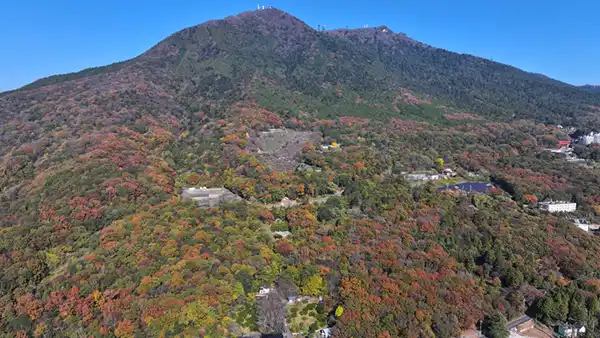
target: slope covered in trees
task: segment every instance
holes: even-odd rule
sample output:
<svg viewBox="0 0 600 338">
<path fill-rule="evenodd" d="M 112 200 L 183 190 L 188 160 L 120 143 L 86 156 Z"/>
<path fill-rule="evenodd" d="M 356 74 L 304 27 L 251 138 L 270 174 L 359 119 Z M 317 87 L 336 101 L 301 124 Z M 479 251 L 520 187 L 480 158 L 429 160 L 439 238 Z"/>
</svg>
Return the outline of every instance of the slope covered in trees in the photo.
<svg viewBox="0 0 600 338">
<path fill-rule="evenodd" d="M 600 93 L 600 85 L 585 85 L 580 87 L 584 89 L 584 90 L 595 93 Z"/>
<path fill-rule="evenodd" d="M 137 58 L 114 65 L 41 80 L 22 89 L 0 95 L 0 334 L 7 337 L 84 336 L 240 336 L 248 333 L 290 330 L 307 334 L 328 325 L 338 337 L 457 337 L 460 331 L 485 321 L 488 330 L 504 334 L 498 324 L 528 312 L 546 323 L 585 324 L 590 332 L 597 332 L 600 259 L 600 240 L 559 216 L 540 213 L 535 207 L 536 200 L 560 199 L 578 202 L 577 216 L 597 219 L 600 214 L 600 175 L 592 163 L 565 162 L 564 155 L 543 151 L 567 137 L 564 130 L 535 122 L 547 120 L 594 124 L 599 97 L 565 84 L 482 59 L 438 50 L 382 28 L 348 31 L 317 32 L 284 12 L 268 9 L 210 22 L 178 32 Z M 271 129 L 293 130 L 293 135 L 319 135 L 302 144 L 285 148 L 300 150 L 285 161 L 304 163 L 295 170 L 280 170 L 261 153 L 259 137 Z M 488 194 L 438 192 L 435 187 L 458 179 L 420 185 L 405 181 L 403 172 L 440 171 L 450 167 L 464 180 L 492 182 L 495 186 Z M 226 187 L 243 200 L 204 209 L 179 197 L 182 187 Z M 306 304 L 282 307 L 278 299 L 291 296 L 306 297 Z M 280 208 L 278 202 L 287 197 L 297 202 L 290 208 Z M 276 290 L 266 298 L 256 295 L 264 287 Z"/>
</svg>

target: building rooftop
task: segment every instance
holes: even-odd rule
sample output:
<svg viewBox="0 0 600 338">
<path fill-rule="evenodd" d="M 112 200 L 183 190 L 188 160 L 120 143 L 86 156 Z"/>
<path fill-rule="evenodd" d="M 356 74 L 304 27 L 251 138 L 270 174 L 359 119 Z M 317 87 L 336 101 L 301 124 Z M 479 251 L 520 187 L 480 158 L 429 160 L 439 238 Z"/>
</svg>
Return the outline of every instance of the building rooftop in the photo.
<svg viewBox="0 0 600 338">
<path fill-rule="evenodd" d="M 554 201 L 550 200 L 550 201 L 539 202 L 538 204 L 543 205 L 547 205 L 564 204 L 575 204 L 574 202 L 566 201 Z"/>
<path fill-rule="evenodd" d="M 484 182 L 467 182 L 446 186 L 438 187 L 437 189 L 438 191 L 451 190 L 460 190 L 470 192 L 476 192 L 483 193 L 491 191 L 494 187 L 492 184 Z"/>
<path fill-rule="evenodd" d="M 199 188 L 191 188 L 183 189 L 181 195 L 183 199 L 190 199 L 195 201 L 201 206 L 215 206 L 221 203 L 226 202 L 230 202 L 240 200 L 241 198 L 227 189 L 223 188 L 211 188 L 201 187 Z"/>
</svg>

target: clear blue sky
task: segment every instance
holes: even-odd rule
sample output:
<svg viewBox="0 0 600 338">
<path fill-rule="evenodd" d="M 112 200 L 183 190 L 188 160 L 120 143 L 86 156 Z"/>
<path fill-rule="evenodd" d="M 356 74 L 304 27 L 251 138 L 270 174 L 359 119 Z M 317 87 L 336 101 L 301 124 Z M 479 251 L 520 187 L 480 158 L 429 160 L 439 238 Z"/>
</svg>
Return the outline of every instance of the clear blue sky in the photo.
<svg viewBox="0 0 600 338">
<path fill-rule="evenodd" d="M 98 66 L 134 57 L 169 35 L 180 29 L 255 8 L 258 2 L 287 11 L 311 25 L 324 24 L 329 28 L 386 25 L 396 32 L 403 32 L 416 39 L 431 45 L 453 51 L 481 56 L 574 84 L 600 84 L 600 1 L 596 0 L 505 0 L 501 1 L 483 0 L 319 0 L 233 0 L 225 1 L 191 0 L 10 0 L 0 3 L 0 91 L 16 88 L 45 76 L 76 71 L 93 66 Z"/>
</svg>

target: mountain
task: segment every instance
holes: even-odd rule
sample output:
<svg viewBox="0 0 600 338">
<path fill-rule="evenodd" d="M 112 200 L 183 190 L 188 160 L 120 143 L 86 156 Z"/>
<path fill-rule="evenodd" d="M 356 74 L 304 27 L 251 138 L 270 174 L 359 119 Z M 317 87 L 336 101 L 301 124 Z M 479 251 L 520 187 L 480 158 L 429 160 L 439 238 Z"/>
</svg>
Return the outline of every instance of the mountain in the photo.
<svg viewBox="0 0 600 338">
<path fill-rule="evenodd" d="M 537 319 L 536 325 L 583 324 L 591 335 L 598 333 L 600 283 L 600 239 L 570 218 L 600 223 L 600 147 L 575 145 L 570 155 L 551 151 L 569 136 L 548 121 L 591 128 L 599 124 L 600 96 L 588 90 L 477 57 L 429 47 L 385 26 L 353 30 L 317 31 L 287 13 L 269 8 L 213 21 L 177 32 L 136 58 L 110 65 L 42 79 L 17 90 L 0 94 L 0 336 L 234 337 L 295 332 L 304 336 L 323 330 L 340 337 L 458 337 L 463 330 L 482 327 L 486 332 L 526 313 Z M 540 212 L 536 202 L 547 200 L 576 202 L 576 212 L 567 216 Z"/>
<path fill-rule="evenodd" d="M 185 29 L 169 37 L 138 57 L 131 60 L 103 67 L 93 68 L 76 73 L 44 78 L 22 88 L 28 90 L 85 79 L 92 86 L 106 78 L 127 82 L 126 77 L 138 74 L 160 85 L 179 103 L 194 109 L 208 105 L 217 105 L 222 112 L 234 101 L 240 99 L 255 99 L 268 109 L 277 110 L 283 101 L 287 107 L 295 100 L 299 109 L 318 112 L 321 116 L 335 116 L 342 107 L 346 110 L 347 100 L 337 98 L 335 89 L 349 90 L 364 99 L 393 107 L 391 103 L 401 88 L 407 88 L 420 95 L 426 95 L 462 110 L 478 113 L 494 119 L 531 118 L 544 122 L 559 121 L 572 124 L 580 121 L 591 112 L 588 106 L 600 106 L 600 96 L 580 88 L 478 57 L 455 53 L 431 47 L 413 40 L 402 34 L 395 34 L 386 27 L 318 32 L 291 15 L 276 9 L 268 9 L 261 11 L 254 11 Z M 352 109 L 347 115 L 368 115 L 373 113 Z M 273 93 L 264 83 L 271 83 L 277 87 L 277 92 Z"/>
</svg>

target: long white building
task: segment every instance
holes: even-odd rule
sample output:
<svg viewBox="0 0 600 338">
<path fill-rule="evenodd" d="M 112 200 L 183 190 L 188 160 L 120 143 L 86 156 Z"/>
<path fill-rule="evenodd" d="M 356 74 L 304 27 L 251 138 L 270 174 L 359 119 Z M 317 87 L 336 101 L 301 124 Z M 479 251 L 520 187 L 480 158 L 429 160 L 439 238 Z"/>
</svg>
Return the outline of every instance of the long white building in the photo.
<svg viewBox="0 0 600 338">
<path fill-rule="evenodd" d="M 590 134 L 582 136 L 579 139 L 581 144 L 582 143 L 584 145 L 589 145 L 595 143 L 600 143 L 600 133 L 592 133 L 594 132 L 590 133 Z"/>
<path fill-rule="evenodd" d="M 547 202 L 542 202 L 538 203 L 540 210 L 545 211 L 552 213 L 559 212 L 572 212 L 576 211 L 576 207 L 577 207 L 576 203 L 569 202 L 563 201 L 545 201 Z"/>
</svg>

